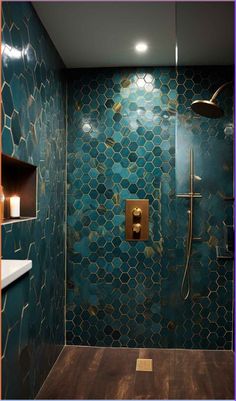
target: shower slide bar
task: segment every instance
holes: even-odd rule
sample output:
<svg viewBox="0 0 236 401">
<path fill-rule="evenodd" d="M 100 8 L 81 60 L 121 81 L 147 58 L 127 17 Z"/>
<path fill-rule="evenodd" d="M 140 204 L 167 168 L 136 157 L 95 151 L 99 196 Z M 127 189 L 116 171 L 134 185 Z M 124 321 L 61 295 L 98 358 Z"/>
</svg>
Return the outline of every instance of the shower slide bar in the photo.
<svg viewBox="0 0 236 401">
<path fill-rule="evenodd" d="M 188 222 L 187 240 L 186 253 L 186 259 L 185 264 L 184 273 L 181 285 L 181 297 L 185 300 L 187 300 L 190 294 L 191 287 L 190 278 L 190 262 L 192 246 L 192 240 L 202 240 L 198 237 L 193 237 L 193 215 L 194 207 L 193 209 L 194 204 L 193 202 L 194 198 L 200 198 L 203 196 L 199 193 L 194 193 L 194 181 L 195 177 L 194 172 L 194 156 L 193 151 L 194 150 L 190 149 L 190 155 L 189 157 L 190 161 L 189 184 L 189 189 L 190 189 L 188 193 L 180 194 L 176 194 L 177 198 L 184 198 L 189 199 Z"/>
</svg>

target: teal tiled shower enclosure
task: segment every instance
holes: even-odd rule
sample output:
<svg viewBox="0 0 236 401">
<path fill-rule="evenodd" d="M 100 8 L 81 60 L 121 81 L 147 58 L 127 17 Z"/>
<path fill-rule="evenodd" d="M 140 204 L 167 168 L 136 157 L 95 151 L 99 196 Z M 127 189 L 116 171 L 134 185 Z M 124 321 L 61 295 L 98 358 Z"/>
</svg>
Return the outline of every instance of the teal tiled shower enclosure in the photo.
<svg viewBox="0 0 236 401">
<path fill-rule="evenodd" d="M 219 85 L 232 78 L 232 70 L 225 68 L 165 68 L 74 70 L 68 72 L 68 227 L 67 280 L 67 344 L 107 346 L 231 349 L 232 343 L 232 261 L 217 261 L 216 256 L 216 245 L 223 245 L 223 223 L 233 224 L 232 202 L 225 201 L 223 197 L 232 196 L 232 157 L 232 92 L 227 93 L 221 99 L 225 114 L 224 119 L 212 120 L 196 116 L 190 109 L 191 102 L 198 98 L 209 99 Z M 196 181 L 197 189 L 204 197 L 195 204 L 194 230 L 200 241 L 194 242 L 191 263 L 192 290 L 190 299 L 184 302 L 180 296 L 186 245 L 188 202 L 176 198 L 177 192 L 188 192 L 189 156 L 190 147 L 195 151 L 195 168 L 202 180 Z M 148 242 L 126 242 L 125 237 L 125 199 L 146 198 L 150 203 L 150 237 Z"/>
<path fill-rule="evenodd" d="M 191 101 L 198 98 L 209 98 L 219 85 L 232 78 L 232 69 L 223 67 L 169 68 L 67 70 L 67 78 L 63 72 L 64 66 L 30 3 L 3 3 L 3 45 L 3 101 L 2 128 L 3 152 L 38 166 L 38 220 L 3 227 L 3 258 L 12 259 L 30 258 L 33 262 L 33 270 L 4 290 L 2 296 L 3 399 L 34 398 L 64 344 L 65 218 L 65 190 L 66 134 L 68 135 L 67 158 L 68 178 L 68 221 L 66 307 L 66 344 L 129 347 L 228 349 L 232 348 L 232 306 L 233 264 L 231 260 L 216 260 L 216 245 L 223 245 L 223 222 L 230 225 L 233 219 L 232 202 L 223 199 L 232 196 L 232 92 L 226 92 L 219 98 L 226 115 L 220 120 L 211 120 L 195 116 L 190 109 Z M 188 191 L 189 147 L 194 149 L 196 173 L 202 178 L 196 182 L 196 190 L 202 193 L 203 198 L 195 203 L 194 233 L 202 241 L 194 242 L 191 263 L 192 290 L 190 299 L 185 302 L 179 297 L 184 264 L 187 227 L 187 201 L 176 199 L 176 193 Z M 124 220 L 125 198 L 148 198 L 150 203 L 150 241 L 133 243 L 125 241 Z M 67 88 L 68 112 L 66 116 L 66 84 Z"/>
</svg>

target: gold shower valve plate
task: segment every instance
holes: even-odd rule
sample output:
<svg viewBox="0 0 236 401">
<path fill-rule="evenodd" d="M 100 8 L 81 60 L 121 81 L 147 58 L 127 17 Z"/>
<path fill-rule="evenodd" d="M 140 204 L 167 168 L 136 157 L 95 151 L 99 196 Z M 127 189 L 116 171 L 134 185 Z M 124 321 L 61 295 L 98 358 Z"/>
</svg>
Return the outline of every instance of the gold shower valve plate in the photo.
<svg viewBox="0 0 236 401">
<path fill-rule="evenodd" d="M 136 363 L 136 371 L 151 372 L 153 371 L 153 364 L 152 359 L 147 359 L 137 358 Z"/>
<path fill-rule="evenodd" d="M 147 241 L 149 238 L 149 199 L 126 199 L 126 208 L 125 212 L 126 218 L 126 241 Z"/>
</svg>

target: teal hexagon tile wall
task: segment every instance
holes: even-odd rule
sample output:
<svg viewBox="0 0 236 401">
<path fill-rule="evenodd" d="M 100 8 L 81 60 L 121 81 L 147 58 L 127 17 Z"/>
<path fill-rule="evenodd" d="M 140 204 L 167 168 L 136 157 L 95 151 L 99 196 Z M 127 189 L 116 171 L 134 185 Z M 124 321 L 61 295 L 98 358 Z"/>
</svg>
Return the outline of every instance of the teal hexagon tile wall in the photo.
<svg viewBox="0 0 236 401">
<path fill-rule="evenodd" d="M 173 281 L 177 278 L 174 266 L 175 230 L 175 199 L 173 195 L 175 187 L 175 160 L 174 156 L 175 140 L 175 115 L 177 98 L 175 69 L 164 69 L 126 70 L 106 70 L 78 71 L 77 78 L 73 79 L 71 71 L 68 86 L 68 277 L 67 300 L 67 343 L 113 346 L 164 346 L 169 344 L 168 335 L 164 336 L 165 324 L 160 325 L 161 309 L 161 295 L 162 281 L 169 271 L 173 271 Z M 126 198 L 148 198 L 150 203 L 150 240 L 146 242 L 132 243 L 125 241 L 124 221 L 124 207 Z"/>
<path fill-rule="evenodd" d="M 73 70 L 68 73 L 68 239 L 67 304 L 67 344 L 111 346 L 225 349 L 231 348 L 232 332 L 232 261 L 217 261 L 215 246 L 222 242 L 222 221 L 232 222 L 232 204 L 222 200 L 222 196 L 232 196 L 232 137 L 229 130 L 232 125 L 232 93 L 222 96 L 225 117 L 220 120 L 211 120 L 198 117 L 190 110 L 191 101 L 199 97 L 208 99 L 219 85 L 232 76 L 232 70 L 225 68 L 168 68 Z M 203 195 L 202 199 L 195 207 L 195 235 L 201 236 L 201 241 L 194 243 L 191 264 L 191 275 L 192 287 L 190 300 L 182 301 L 180 291 L 185 254 L 187 203 L 176 199 L 177 191 L 188 190 L 188 154 L 190 146 L 194 148 L 196 171 L 202 178 L 198 185 Z M 150 239 L 146 242 L 126 242 L 125 237 L 125 198 L 147 198 L 150 202 Z"/>
<path fill-rule="evenodd" d="M 3 331 L 2 344 L 3 398 L 12 399 L 26 398 L 33 399 L 43 382 L 64 344 L 64 321 L 65 237 L 65 151 L 66 144 L 65 115 L 65 82 L 63 70 L 64 66 L 60 58 L 30 3 L 24 2 L 3 2 L 2 7 L 2 96 L 3 103 L 2 124 L 2 145 L 4 153 L 38 166 L 38 211 L 37 220 L 2 226 L 2 254 L 4 259 L 32 259 L 33 264 L 32 271 L 2 291 L 2 325 Z"/>
</svg>

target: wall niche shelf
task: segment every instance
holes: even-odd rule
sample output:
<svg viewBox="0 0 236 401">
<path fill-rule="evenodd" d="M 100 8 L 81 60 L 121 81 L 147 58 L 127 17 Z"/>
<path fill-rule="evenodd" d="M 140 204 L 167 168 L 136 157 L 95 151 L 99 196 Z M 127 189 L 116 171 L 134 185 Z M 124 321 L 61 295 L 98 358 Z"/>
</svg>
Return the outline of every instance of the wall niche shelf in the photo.
<svg viewBox="0 0 236 401">
<path fill-rule="evenodd" d="M 4 154 L 2 154 L 2 164 L 1 168 L 2 174 L 2 182 L 3 192 L 5 197 L 4 206 L 4 218 L 2 223 L 3 225 L 17 223 L 29 220 L 36 219 L 37 203 L 37 197 L 36 193 L 37 183 L 37 167 L 35 166 Z M 20 218 L 10 218 L 10 197 L 14 195 L 20 196 Z"/>
</svg>

